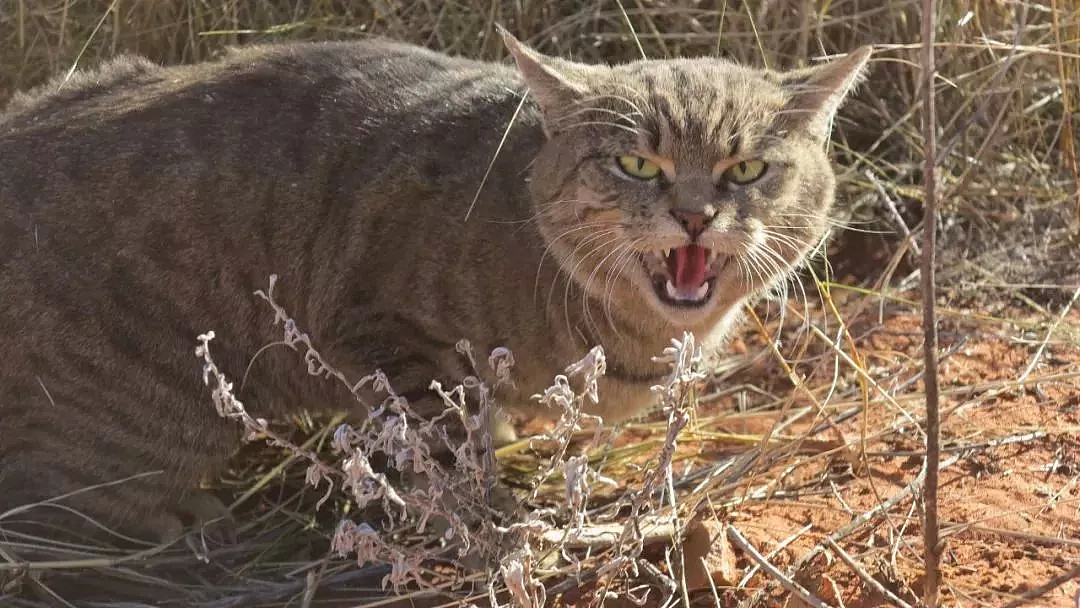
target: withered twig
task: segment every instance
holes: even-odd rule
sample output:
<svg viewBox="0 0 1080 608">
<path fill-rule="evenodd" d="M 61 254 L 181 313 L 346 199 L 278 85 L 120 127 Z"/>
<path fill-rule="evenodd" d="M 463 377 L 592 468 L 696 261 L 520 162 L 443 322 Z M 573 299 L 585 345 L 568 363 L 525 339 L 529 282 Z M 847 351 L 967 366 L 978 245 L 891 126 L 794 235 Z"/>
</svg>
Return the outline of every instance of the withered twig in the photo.
<svg viewBox="0 0 1080 608">
<path fill-rule="evenodd" d="M 765 555 L 766 559 L 770 559 L 776 555 L 781 551 L 808 531 L 812 526 L 812 524 L 807 524 L 794 534 L 786 538 L 776 545 L 769 553 Z M 737 587 L 741 588 L 746 586 L 760 567 L 756 564 L 751 566 L 740 580 Z"/>
<path fill-rule="evenodd" d="M 1049 580 L 1045 583 L 1025 593 L 1019 597 L 1004 605 L 1003 608 L 1017 608 L 1037 599 L 1059 587 L 1069 581 L 1080 577 L 1080 564 L 1076 564 L 1069 570 Z"/>
<path fill-rule="evenodd" d="M 750 542 L 733 526 L 727 526 L 727 535 L 731 542 L 748 554 L 764 571 L 776 580 L 779 584 L 792 593 L 798 596 L 806 603 L 814 608 L 830 608 L 829 604 L 818 598 L 796 582 L 781 572 L 756 550 Z"/>
<path fill-rule="evenodd" d="M 937 608 L 940 598 L 940 561 L 942 550 L 940 543 L 937 503 L 938 479 L 940 456 L 940 421 L 937 355 L 938 341 L 935 308 L 936 285 L 935 281 L 937 186 L 936 132 L 937 126 L 934 82 L 936 71 L 934 50 L 937 1 L 923 0 L 922 9 L 923 126 L 924 146 L 924 187 L 925 195 L 923 224 L 924 238 L 921 267 L 924 341 L 926 408 L 926 445 L 927 455 L 924 470 L 926 474 L 923 495 L 925 558 L 925 579 L 924 602 L 930 608 Z"/>
<path fill-rule="evenodd" d="M 1068 314 L 1072 307 L 1080 296 L 1080 287 L 1077 287 L 1071 298 L 1047 332 L 1036 352 L 1023 372 L 1018 379 L 1018 382 L 1024 382 L 1033 370 L 1034 370 L 1053 334 L 1064 319 Z"/>
<path fill-rule="evenodd" d="M 569 529 L 557 528 L 544 531 L 541 535 L 542 541 L 570 549 L 606 549 L 619 544 L 626 525 L 619 523 L 586 525 L 579 529 Z M 676 534 L 675 519 L 671 516 L 643 516 L 639 525 L 642 535 L 642 544 L 648 545 L 660 542 L 671 542 Z"/>
<path fill-rule="evenodd" d="M 896 606 L 903 608 L 911 608 L 911 606 L 886 588 L 877 580 L 867 572 L 845 551 L 834 541 L 830 538 L 826 537 L 826 541 L 836 553 L 864 582 L 886 598 Z"/>
</svg>

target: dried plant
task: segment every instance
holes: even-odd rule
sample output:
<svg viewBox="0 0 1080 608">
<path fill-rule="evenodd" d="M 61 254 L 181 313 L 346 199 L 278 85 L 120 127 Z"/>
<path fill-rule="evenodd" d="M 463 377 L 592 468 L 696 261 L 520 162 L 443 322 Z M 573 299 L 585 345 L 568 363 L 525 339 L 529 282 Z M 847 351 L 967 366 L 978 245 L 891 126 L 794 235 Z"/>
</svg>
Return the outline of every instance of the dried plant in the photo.
<svg viewBox="0 0 1080 608">
<path fill-rule="evenodd" d="M 585 413 L 586 401 L 600 401 L 598 382 L 607 369 L 603 349 L 597 346 L 555 378 L 548 389 L 532 398 L 562 412 L 554 428 L 534 440 L 554 443 L 556 452 L 534 480 L 530 499 L 554 474 L 563 475 L 565 498 L 562 509 L 536 508 L 525 511 L 520 521 L 501 523 L 498 510 L 487 504 L 497 478 L 490 433 L 484 423 L 496 407 L 492 396 L 499 383 L 512 383 L 513 354 L 504 347 L 495 348 L 486 360 L 498 383 L 490 388 L 475 374 L 447 390 L 436 380 L 430 386 L 445 406 L 442 414 L 426 419 L 418 415 L 379 370 L 354 382 L 321 356 L 309 337 L 272 295 L 277 278 L 271 275 L 268 289 L 255 292 L 274 310 L 274 324 L 282 326 L 284 345 L 302 351 L 309 375 L 344 384 L 370 414 L 356 425 L 340 424 L 333 435 L 333 448 L 342 458 L 334 464 L 274 433 L 266 420 L 251 416 L 210 354 L 214 331 L 200 335 L 195 353 L 203 362 L 203 375 L 218 415 L 239 422 L 249 440 L 260 438 L 307 460 L 307 483 L 326 488 L 319 507 L 336 491 L 343 492 L 362 514 L 376 504 L 385 521 L 341 520 L 333 535 L 331 549 L 340 555 L 354 554 L 358 564 L 377 563 L 391 567 L 381 583 L 400 592 L 410 588 L 437 588 L 444 582 L 431 579 L 425 564 L 445 558 L 449 547 L 456 557 L 472 556 L 483 564 L 498 565 L 500 576 L 489 581 L 491 595 L 506 589 L 518 605 L 539 607 L 545 604 L 544 588 L 536 576 L 536 548 L 551 538 L 551 530 L 563 529 L 556 546 L 544 548 L 574 562 L 569 549 L 591 522 L 588 515 L 590 491 L 595 483 L 617 484 L 590 467 L 587 457 L 570 453 L 572 440 L 591 421 L 599 431 L 602 419 Z M 631 509 L 620 536 L 610 549 L 622 558 L 602 574 L 606 581 L 635 578 L 645 539 L 639 524 L 662 510 L 665 482 L 670 490 L 672 458 L 680 432 L 690 420 L 690 394 L 706 378 L 699 368 L 702 353 L 689 332 L 655 360 L 669 364 L 672 371 L 665 384 L 652 387 L 669 421 L 664 447 L 648 469 L 642 486 L 624 496 L 619 505 Z M 455 439 L 440 423 L 449 418 L 460 424 L 465 434 Z M 425 484 L 391 484 L 390 473 L 407 480 L 410 474 L 423 476 Z M 433 455 L 439 447 L 454 455 L 451 468 Z M 366 389 L 382 398 L 379 404 L 366 404 L 360 392 Z M 463 340 L 456 347 L 476 365 L 469 342 Z M 391 471 L 377 471 L 371 461 L 380 455 Z M 464 521 L 460 513 L 481 514 L 480 521 Z M 597 446 L 600 436 L 598 431 L 589 446 Z M 435 520 L 445 521 L 445 527 L 430 525 Z"/>
</svg>

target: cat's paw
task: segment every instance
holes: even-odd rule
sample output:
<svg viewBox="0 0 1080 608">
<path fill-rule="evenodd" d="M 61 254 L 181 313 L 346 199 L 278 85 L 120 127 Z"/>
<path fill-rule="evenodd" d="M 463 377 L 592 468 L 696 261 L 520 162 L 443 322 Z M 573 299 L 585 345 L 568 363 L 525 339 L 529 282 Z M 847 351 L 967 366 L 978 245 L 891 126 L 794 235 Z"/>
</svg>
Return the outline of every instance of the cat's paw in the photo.
<svg viewBox="0 0 1080 608">
<path fill-rule="evenodd" d="M 183 538 L 197 554 L 205 555 L 211 546 L 231 545 L 236 543 L 236 524 L 227 508 L 217 497 L 206 491 L 194 491 L 172 507 L 172 512 L 163 518 L 159 528 L 159 538 L 164 543 L 171 544 Z"/>
<path fill-rule="evenodd" d="M 193 523 L 193 531 L 213 540 L 218 544 L 236 544 L 236 523 L 228 509 L 217 497 L 206 491 L 198 491 L 191 494 L 178 505 L 178 511 L 183 515 L 189 516 Z"/>
<path fill-rule="evenodd" d="M 508 445 L 517 441 L 519 437 L 511 420 L 505 414 L 499 413 L 491 416 L 489 423 L 489 428 L 492 438 L 493 447 L 498 448 Z"/>
</svg>

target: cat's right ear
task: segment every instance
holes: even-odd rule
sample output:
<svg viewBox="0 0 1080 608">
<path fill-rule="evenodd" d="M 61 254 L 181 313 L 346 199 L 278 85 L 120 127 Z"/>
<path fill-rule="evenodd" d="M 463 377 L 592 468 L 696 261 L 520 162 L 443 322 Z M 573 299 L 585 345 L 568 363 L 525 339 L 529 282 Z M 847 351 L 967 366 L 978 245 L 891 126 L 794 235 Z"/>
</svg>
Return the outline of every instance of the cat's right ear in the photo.
<svg viewBox="0 0 1080 608">
<path fill-rule="evenodd" d="M 570 79 L 575 66 L 569 62 L 543 55 L 525 45 L 501 26 L 496 26 L 509 52 L 516 62 L 519 72 L 528 87 L 530 95 L 540 107 L 548 123 L 563 115 L 585 96 L 585 90 Z"/>
</svg>

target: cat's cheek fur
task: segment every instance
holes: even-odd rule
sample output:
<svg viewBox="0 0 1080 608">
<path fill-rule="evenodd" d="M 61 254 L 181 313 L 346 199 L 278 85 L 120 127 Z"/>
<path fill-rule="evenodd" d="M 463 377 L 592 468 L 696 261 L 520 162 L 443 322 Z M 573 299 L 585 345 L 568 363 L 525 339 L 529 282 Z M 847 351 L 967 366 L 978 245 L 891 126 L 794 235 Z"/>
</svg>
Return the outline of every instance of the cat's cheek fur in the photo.
<svg viewBox="0 0 1080 608">
<path fill-rule="evenodd" d="M 573 192 L 573 198 L 567 201 L 566 204 L 577 211 L 577 216 L 582 219 L 602 219 L 613 224 L 621 220 L 624 214 L 619 208 L 619 202 L 616 194 L 587 183 L 578 183 Z"/>
</svg>

